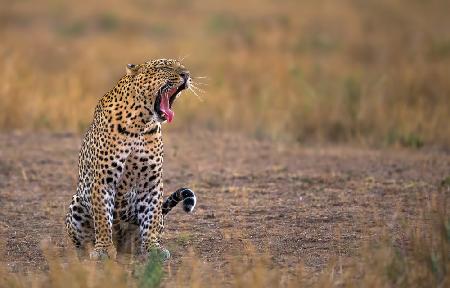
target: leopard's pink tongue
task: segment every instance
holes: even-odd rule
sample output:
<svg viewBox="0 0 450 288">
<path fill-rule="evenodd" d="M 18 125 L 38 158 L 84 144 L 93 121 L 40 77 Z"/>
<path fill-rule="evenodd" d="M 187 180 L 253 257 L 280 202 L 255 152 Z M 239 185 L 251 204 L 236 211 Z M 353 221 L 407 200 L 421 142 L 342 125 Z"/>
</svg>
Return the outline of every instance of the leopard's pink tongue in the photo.
<svg viewBox="0 0 450 288">
<path fill-rule="evenodd" d="M 171 91 L 174 89 L 172 89 L 168 91 L 161 96 L 160 110 L 162 111 L 166 118 L 169 123 L 173 120 L 174 114 L 174 113 L 170 108 L 169 101 L 170 95 L 172 95 L 174 91 Z"/>
</svg>

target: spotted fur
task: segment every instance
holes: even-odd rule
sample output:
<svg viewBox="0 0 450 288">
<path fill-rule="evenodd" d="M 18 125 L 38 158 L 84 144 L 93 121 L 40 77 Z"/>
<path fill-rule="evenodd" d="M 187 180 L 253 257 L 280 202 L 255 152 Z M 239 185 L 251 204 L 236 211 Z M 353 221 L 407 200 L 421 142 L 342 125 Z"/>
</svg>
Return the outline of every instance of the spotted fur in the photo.
<svg viewBox="0 0 450 288">
<path fill-rule="evenodd" d="M 179 189 L 163 202 L 163 145 L 160 125 L 166 120 L 158 109 L 160 93 L 176 88 L 178 92 L 170 99 L 171 105 L 182 90 L 188 88 L 190 81 L 189 71 L 176 60 L 159 59 L 137 65 L 129 64 L 126 69 L 128 73 L 121 78 L 115 87 L 101 98 L 95 110 L 94 118 L 84 137 L 79 155 L 79 177 L 76 194 L 73 196 L 66 219 L 67 231 L 73 243 L 78 247 L 84 247 L 86 243 L 92 243 L 94 247 L 90 257 L 96 259 L 108 257 L 115 258 L 116 252 L 114 242 L 121 243 L 128 234 L 124 227 L 135 226 L 139 235 L 141 252 L 145 254 L 155 248 L 163 249 L 160 243 L 160 237 L 164 227 L 164 217 L 179 201 L 184 201 L 184 211 L 191 212 L 195 205 L 195 194 L 187 188 Z"/>
</svg>

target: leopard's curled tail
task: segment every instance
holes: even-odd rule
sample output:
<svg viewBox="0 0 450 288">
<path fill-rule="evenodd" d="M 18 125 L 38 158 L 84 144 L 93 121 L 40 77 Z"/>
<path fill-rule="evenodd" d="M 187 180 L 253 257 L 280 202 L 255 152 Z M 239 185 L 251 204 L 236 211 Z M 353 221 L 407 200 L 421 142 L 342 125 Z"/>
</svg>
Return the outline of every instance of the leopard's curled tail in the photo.
<svg viewBox="0 0 450 288">
<path fill-rule="evenodd" d="M 172 208 L 176 206 L 179 202 L 183 201 L 183 210 L 188 213 L 192 212 L 193 211 L 196 204 L 196 198 L 195 193 L 191 190 L 187 188 L 181 188 L 171 194 L 168 198 L 166 198 L 162 206 L 162 211 L 163 215 L 165 215 L 172 210 Z"/>
</svg>

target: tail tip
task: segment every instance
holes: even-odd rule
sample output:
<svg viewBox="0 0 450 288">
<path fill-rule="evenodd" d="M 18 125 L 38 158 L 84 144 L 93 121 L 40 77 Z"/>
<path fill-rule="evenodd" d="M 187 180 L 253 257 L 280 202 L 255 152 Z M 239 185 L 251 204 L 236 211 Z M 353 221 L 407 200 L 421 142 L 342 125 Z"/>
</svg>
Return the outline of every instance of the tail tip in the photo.
<svg viewBox="0 0 450 288">
<path fill-rule="evenodd" d="M 188 213 L 191 213 L 193 211 L 196 204 L 196 200 L 195 193 L 193 196 L 186 198 L 183 201 L 183 210 Z"/>
</svg>

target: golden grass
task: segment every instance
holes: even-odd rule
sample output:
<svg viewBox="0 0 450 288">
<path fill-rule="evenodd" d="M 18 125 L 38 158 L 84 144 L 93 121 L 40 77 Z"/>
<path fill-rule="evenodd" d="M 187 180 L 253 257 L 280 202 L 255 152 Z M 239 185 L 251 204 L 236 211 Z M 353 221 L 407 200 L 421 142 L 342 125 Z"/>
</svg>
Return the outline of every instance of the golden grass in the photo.
<svg viewBox="0 0 450 288">
<path fill-rule="evenodd" d="M 424 211 L 419 219 L 402 219 L 385 226 L 400 227 L 395 233 L 389 232 L 389 228 L 379 236 L 364 244 L 358 251 L 354 251 L 355 256 L 330 261 L 327 267 L 320 272 L 310 270 L 300 264 L 294 267 L 283 267 L 273 262 L 268 252 L 262 253 L 257 251 L 249 241 L 245 241 L 243 251 L 238 255 L 229 255 L 223 267 L 215 268 L 204 262 L 191 250 L 182 259 L 182 263 L 173 271 L 169 264 L 160 262 L 154 253 L 147 264 L 128 258 L 119 262 L 109 261 L 96 263 L 88 260 L 79 260 L 72 251 L 62 258 L 56 250 L 47 244 L 44 249 L 49 269 L 45 272 L 36 272 L 25 275 L 0 270 L 0 287 L 175 287 L 258 287 L 448 287 L 450 283 L 449 271 L 450 267 L 450 220 L 444 190 L 425 203 L 420 209 Z"/>
<path fill-rule="evenodd" d="M 86 2 L 40 1 L 2 1 L 0 36 L 0 130 L 30 130 L 41 129 L 83 131 L 90 121 L 97 99 L 112 87 L 124 72 L 126 63 L 164 57 L 182 58 L 195 76 L 207 76 L 203 103 L 189 92 L 177 103 L 175 129 L 195 129 L 199 127 L 240 130 L 257 136 L 304 141 L 326 140 L 349 141 L 372 144 L 398 144 L 416 147 L 428 144 L 446 146 L 450 145 L 450 77 L 450 35 L 449 2 L 441 0 L 417 1 L 398 0 L 338 1 L 284 1 L 252 0 L 243 2 L 195 1 L 90 1 Z"/>
</svg>

